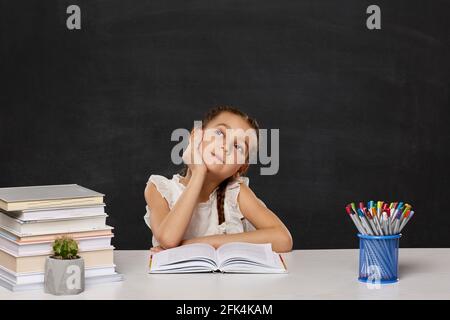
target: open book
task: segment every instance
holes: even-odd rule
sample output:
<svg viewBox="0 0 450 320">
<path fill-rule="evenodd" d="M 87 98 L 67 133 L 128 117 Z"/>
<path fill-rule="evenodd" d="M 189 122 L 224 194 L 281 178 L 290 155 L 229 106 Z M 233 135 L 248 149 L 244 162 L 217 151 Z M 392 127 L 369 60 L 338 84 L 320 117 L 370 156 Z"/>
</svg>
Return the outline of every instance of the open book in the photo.
<svg viewBox="0 0 450 320">
<path fill-rule="evenodd" d="M 264 244 L 257 244 L 238 242 L 224 244 L 217 249 L 210 245 L 201 243 L 185 245 L 156 253 L 151 256 L 149 270 L 150 273 L 182 273 L 205 272 L 240 273 L 286 273 L 287 269 L 280 254 L 273 252 L 270 243 Z"/>
</svg>

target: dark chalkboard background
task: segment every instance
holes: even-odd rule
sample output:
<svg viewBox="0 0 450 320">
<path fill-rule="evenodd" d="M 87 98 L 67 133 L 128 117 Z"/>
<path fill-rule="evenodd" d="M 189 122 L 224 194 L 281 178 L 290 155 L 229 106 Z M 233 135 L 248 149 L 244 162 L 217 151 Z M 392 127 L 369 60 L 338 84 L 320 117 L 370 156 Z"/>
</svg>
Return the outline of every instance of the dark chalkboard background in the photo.
<svg viewBox="0 0 450 320">
<path fill-rule="evenodd" d="M 148 249 L 151 243 L 151 235 L 142 218 L 145 213 L 143 193 L 148 176 L 153 173 L 170 176 L 180 168 L 170 163 L 170 152 L 175 143 L 169 140 L 174 128 L 187 128 L 214 104 L 233 104 L 254 116 L 264 128 L 280 128 L 280 172 L 275 176 L 258 176 L 259 168 L 249 170 L 250 184 L 255 192 L 286 224 L 293 235 L 296 249 L 357 247 L 355 229 L 343 209 L 349 201 L 370 200 L 406 201 L 414 205 L 416 216 L 406 228 L 400 245 L 404 247 L 448 247 L 450 243 L 448 206 L 450 173 L 449 128 L 450 30 L 448 1 L 376 1 L 382 12 L 382 30 L 369 31 L 366 27 L 366 9 L 372 2 L 358 0 L 294 1 L 143 1 L 8 1 L 1 4 L 1 67 L 2 81 L 0 129 L 0 186 L 13 186 L 74 183 L 105 193 L 110 225 L 115 227 L 114 245 L 119 249 Z M 66 7 L 74 3 L 81 7 L 82 30 L 70 32 L 66 27 Z"/>
</svg>

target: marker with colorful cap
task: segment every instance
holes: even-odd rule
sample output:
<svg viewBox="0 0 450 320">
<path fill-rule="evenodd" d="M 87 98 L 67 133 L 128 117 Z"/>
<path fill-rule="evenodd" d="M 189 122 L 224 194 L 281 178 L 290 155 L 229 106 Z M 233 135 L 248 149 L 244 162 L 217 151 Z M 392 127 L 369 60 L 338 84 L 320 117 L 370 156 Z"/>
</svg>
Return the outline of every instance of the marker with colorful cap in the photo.
<svg viewBox="0 0 450 320">
<path fill-rule="evenodd" d="M 350 207 L 355 214 L 354 216 L 355 220 L 356 221 L 358 222 L 360 226 L 363 231 L 363 234 L 367 234 L 369 233 L 365 230 L 366 228 L 362 221 L 360 220 L 360 216 L 359 212 L 356 207 L 355 203 L 351 202 L 353 203 L 350 203 Z"/>
<path fill-rule="evenodd" d="M 383 201 L 378 201 L 377 204 L 377 215 L 380 216 L 381 214 L 381 210 L 383 205 Z"/>
<path fill-rule="evenodd" d="M 380 235 L 378 228 L 376 226 L 375 222 L 373 221 L 373 217 L 369 211 L 366 210 L 368 209 L 364 207 L 362 210 L 364 213 L 366 217 L 366 218 L 370 225 L 375 235 Z"/>
<path fill-rule="evenodd" d="M 403 202 L 399 202 L 392 215 L 391 216 L 391 222 L 394 222 L 394 220 L 396 217 L 399 211 L 402 210 L 403 204 Z"/>
<path fill-rule="evenodd" d="M 374 235 L 374 233 L 370 225 L 367 220 L 363 211 L 364 210 L 358 209 L 359 218 L 366 231 L 367 234 L 370 235 Z"/>
<path fill-rule="evenodd" d="M 402 226 L 407 220 L 410 214 L 411 210 L 409 209 L 407 209 L 402 215 L 401 222 L 400 220 L 400 225 L 398 229 L 399 232 Z"/>
<path fill-rule="evenodd" d="M 402 218 L 409 208 L 405 207 L 402 212 L 400 209 L 395 219 L 394 234 L 397 234 L 399 231 L 399 229 Z"/>
<path fill-rule="evenodd" d="M 389 219 L 388 215 L 386 211 L 383 211 L 382 214 L 382 225 L 384 232 L 385 235 L 388 235 L 389 233 L 389 232 L 388 225 L 389 227 L 388 219 Z"/>
<path fill-rule="evenodd" d="M 400 227 L 399 232 L 403 231 L 402 230 L 412 217 L 414 215 L 414 211 L 410 211 L 409 213 L 409 217 L 408 215 L 407 219 L 405 219 Z"/>
<path fill-rule="evenodd" d="M 372 208 L 373 213 L 372 216 L 374 217 L 373 221 L 374 219 L 377 229 L 378 227 L 379 233 L 380 235 L 384 235 L 384 232 L 381 226 L 380 219 L 381 219 L 381 215 L 377 215 L 375 209 L 376 208 Z"/>
<path fill-rule="evenodd" d="M 356 217 L 354 213 L 353 213 L 350 205 L 347 205 L 346 208 L 346 210 L 348 214 L 354 223 L 356 227 L 360 233 L 365 234 L 365 231 L 361 225 L 359 221 L 360 220 L 356 220 Z"/>
<path fill-rule="evenodd" d="M 351 209 L 352 207 L 353 213 L 354 211 L 356 215 L 357 214 L 359 213 L 357 212 L 355 203 L 351 202 L 353 203 L 350 203 Z"/>
</svg>

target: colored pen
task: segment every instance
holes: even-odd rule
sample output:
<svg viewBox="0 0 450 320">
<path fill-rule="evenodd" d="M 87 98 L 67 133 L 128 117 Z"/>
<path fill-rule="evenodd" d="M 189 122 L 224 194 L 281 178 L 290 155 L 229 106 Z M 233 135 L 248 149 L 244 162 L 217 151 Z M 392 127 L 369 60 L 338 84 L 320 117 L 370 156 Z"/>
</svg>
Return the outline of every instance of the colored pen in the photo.
<svg viewBox="0 0 450 320">
<path fill-rule="evenodd" d="M 354 223 L 356 227 L 361 234 L 365 234 L 366 233 L 362 226 L 360 224 L 359 220 L 355 220 L 357 219 L 354 213 L 353 213 L 350 205 L 347 205 L 346 208 L 346 210 L 348 214 Z"/>
<path fill-rule="evenodd" d="M 400 233 L 406 224 L 407 224 L 414 214 L 414 211 L 410 211 L 409 215 L 405 221 L 404 221 L 400 227 L 400 231 L 399 229 Z"/>
</svg>

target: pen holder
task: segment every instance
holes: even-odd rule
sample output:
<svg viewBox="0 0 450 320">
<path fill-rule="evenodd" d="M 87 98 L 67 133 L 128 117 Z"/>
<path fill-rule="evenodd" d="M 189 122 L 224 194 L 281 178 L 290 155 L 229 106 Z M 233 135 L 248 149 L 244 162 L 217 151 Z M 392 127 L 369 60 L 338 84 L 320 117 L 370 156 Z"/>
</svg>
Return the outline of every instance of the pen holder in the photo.
<svg viewBox="0 0 450 320">
<path fill-rule="evenodd" d="M 358 234 L 359 239 L 359 276 L 358 280 L 364 282 L 387 284 L 388 283 L 394 283 L 398 281 L 398 259 L 399 239 L 402 234 L 383 236 L 374 236 Z"/>
</svg>

